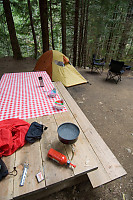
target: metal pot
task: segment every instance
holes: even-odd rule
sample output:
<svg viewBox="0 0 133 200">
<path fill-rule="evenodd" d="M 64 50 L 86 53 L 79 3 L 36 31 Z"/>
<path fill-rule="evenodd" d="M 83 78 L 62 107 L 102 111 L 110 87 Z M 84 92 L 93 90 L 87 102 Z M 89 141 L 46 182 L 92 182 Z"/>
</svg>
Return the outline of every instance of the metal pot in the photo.
<svg viewBox="0 0 133 200">
<path fill-rule="evenodd" d="M 76 142 L 78 138 L 80 131 L 77 125 L 67 122 L 69 123 L 64 123 L 59 126 L 57 130 L 58 134 L 58 137 L 61 142 L 65 144 L 72 144 Z"/>
</svg>

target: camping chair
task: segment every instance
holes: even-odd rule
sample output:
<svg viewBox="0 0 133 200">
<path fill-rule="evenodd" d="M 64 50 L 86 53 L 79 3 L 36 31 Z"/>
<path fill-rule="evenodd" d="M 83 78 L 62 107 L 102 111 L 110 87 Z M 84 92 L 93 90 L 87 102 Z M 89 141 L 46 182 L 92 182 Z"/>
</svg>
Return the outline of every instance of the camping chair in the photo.
<svg viewBox="0 0 133 200">
<path fill-rule="evenodd" d="M 94 54 L 93 54 L 91 66 L 91 72 L 94 71 L 96 71 L 100 73 L 100 75 L 103 71 L 103 68 L 105 64 L 104 59 L 105 58 L 100 59 L 96 59 L 96 55 Z"/>
<path fill-rule="evenodd" d="M 124 62 L 116 61 L 112 59 L 111 60 L 111 64 L 110 62 L 109 68 L 106 79 L 107 80 L 113 79 L 116 83 L 117 85 L 118 81 L 121 81 L 121 76 L 124 72 Z"/>
</svg>

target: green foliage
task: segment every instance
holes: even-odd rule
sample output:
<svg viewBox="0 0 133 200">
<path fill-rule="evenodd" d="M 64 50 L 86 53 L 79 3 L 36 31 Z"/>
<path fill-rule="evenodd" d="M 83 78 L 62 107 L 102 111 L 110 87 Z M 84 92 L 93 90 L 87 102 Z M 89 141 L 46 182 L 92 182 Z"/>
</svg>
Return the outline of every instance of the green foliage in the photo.
<svg viewBox="0 0 133 200">
<path fill-rule="evenodd" d="M 61 36 L 61 2 L 57 0 L 50 1 L 52 2 L 51 8 L 52 6 L 52 16 L 53 28 L 53 32 L 55 49 L 60 51 L 62 50 L 62 46 L 61 41 L 62 43 Z M 50 26 L 50 11 L 48 12 L 49 16 L 49 28 Z M 51 31 L 49 31 L 50 35 L 51 36 Z M 50 43 L 51 48 L 52 48 L 52 44 Z M 48 3 L 48 9 L 49 7 L 49 1 Z M 49 38 L 51 39 L 51 37 Z"/>
<path fill-rule="evenodd" d="M 91 59 L 93 53 L 97 53 L 97 56 L 105 57 L 109 60 L 117 57 L 117 53 L 122 36 L 122 32 L 125 28 L 125 21 L 127 13 L 128 5 L 128 1 L 126 0 L 121 1 L 121 0 L 116 1 L 112 0 L 89 0 L 88 25 L 88 33 L 87 31 L 88 39 L 87 44 L 88 52 L 87 59 Z M 17 36 L 22 54 L 23 57 L 34 57 L 34 44 L 29 15 L 28 8 L 27 0 L 21 0 L 21 4 L 19 0 L 10 0 L 10 3 L 15 26 Z M 70 1 L 66 0 L 66 31 L 67 57 L 72 56 L 73 43 L 74 31 L 75 0 Z M 61 0 L 51 0 L 52 4 L 52 12 L 53 32 L 55 49 L 61 51 L 62 49 L 61 23 Z M 12 56 L 12 50 L 11 48 L 10 39 L 5 16 L 2 4 L 0 1 L 0 57 L 7 56 Z M 38 0 L 31 0 L 31 4 L 33 19 L 34 26 L 37 39 L 38 51 L 38 58 L 42 53 L 42 46 L 40 18 L 39 5 Z M 125 50 L 122 59 L 130 60 L 133 53 L 133 42 L 132 37 L 133 25 L 128 33 L 128 38 Z M 50 17 L 49 6 L 50 0 L 48 0 L 48 8 L 49 20 L 48 18 L 49 28 L 50 48 L 52 48 L 50 24 Z M 80 4 L 80 9 L 84 6 Z"/>
<path fill-rule="evenodd" d="M 0 57 L 5 57 L 3 56 L 11 55 L 12 57 L 12 52 L 10 42 L 9 33 L 7 27 L 6 25 L 5 27 L 6 22 L 4 10 L 2 4 L 2 2 L 0 2 Z"/>
</svg>

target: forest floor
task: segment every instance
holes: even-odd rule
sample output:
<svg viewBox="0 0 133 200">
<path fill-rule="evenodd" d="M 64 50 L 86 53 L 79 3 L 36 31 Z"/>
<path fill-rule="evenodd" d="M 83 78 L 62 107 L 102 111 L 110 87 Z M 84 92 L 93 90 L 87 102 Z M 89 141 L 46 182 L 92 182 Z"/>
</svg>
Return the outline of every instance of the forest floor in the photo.
<svg viewBox="0 0 133 200">
<path fill-rule="evenodd" d="M 116 84 L 112 81 L 105 81 L 107 72 L 107 70 L 104 71 L 102 75 L 95 73 L 90 73 L 88 69 L 79 69 L 80 73 L 92 84 L 84 84 L 75 86 L 68 88 L 69 92 L 95 128 L 112 151 L 118 160 L 127 172 L 127 175 L 104 185 L 97 188 L 93 189 L 89 181 L 87 180 L 81 183 L 69 188 L 63 190 L 57 193 L 50 195 L 44 199 L 51 200 L 116 200 L 133 200 L 133 74 L 131 71 L 126 73 L 122 76 L 122 81 Z M 34 68 L 36 62 L 37 61 L 31 58 L 27 58 L 19 61 L 16 61 L 9 57 L 10 58 L 0 58 L 0 78 L 3 73 L 10 72 L 32 71 Z"/>
</svg>

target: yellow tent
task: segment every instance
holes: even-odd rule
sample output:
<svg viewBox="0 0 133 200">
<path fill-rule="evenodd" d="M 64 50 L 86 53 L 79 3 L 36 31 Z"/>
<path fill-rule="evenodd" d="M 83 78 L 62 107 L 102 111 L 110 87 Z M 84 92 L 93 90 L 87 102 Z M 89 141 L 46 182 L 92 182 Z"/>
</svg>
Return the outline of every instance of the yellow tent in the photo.
<svg viewBox="0 0 133 200">
<path fill-rule="evenodd" d="M 56 82 L 58 81 L 62 82 L 64 86 L 68 87 L 79 84 L 86 83 L 87 83 L 87 81 L 73 66 L 69 61 L 69 59 L 63 54 L 58 51 L 54 50 L 50 50 L 50 51 L 45 52 L 38 60 L 34 69 L 34 71 L 47 71 L 47 72 L 51 78 L 51 80 Z"/>
</svg>

